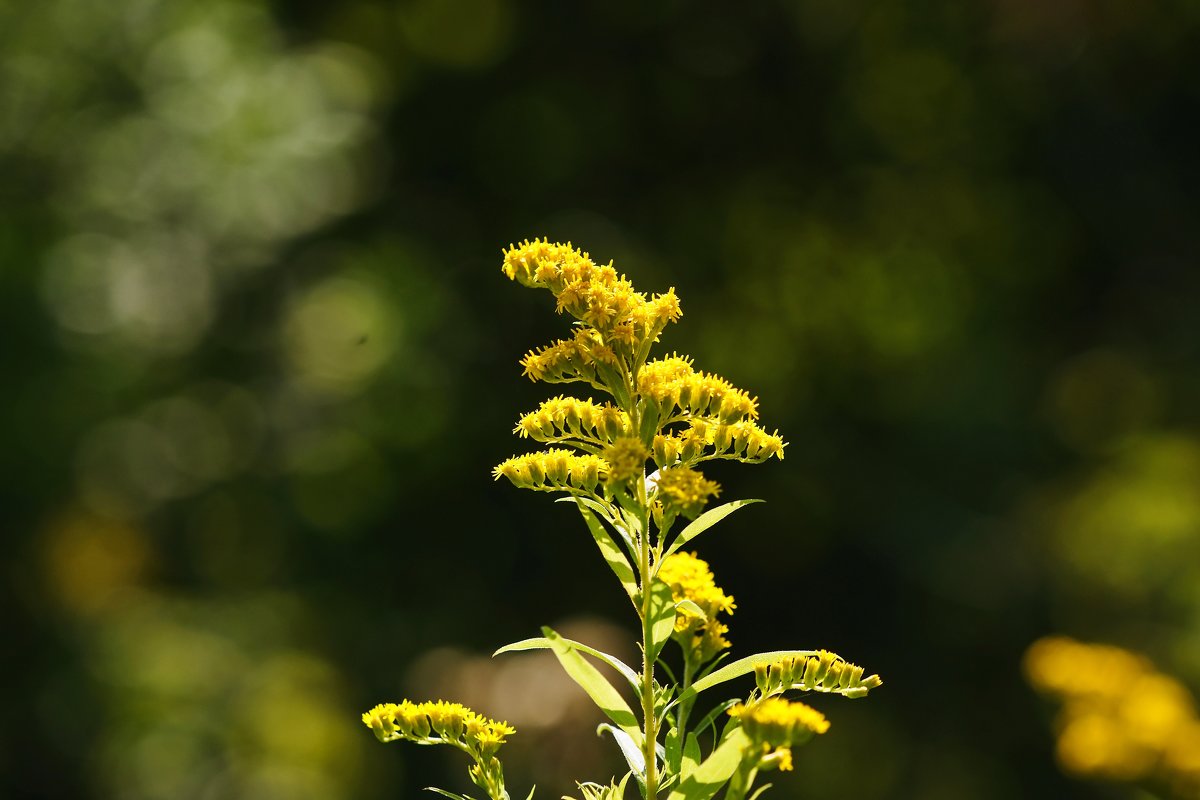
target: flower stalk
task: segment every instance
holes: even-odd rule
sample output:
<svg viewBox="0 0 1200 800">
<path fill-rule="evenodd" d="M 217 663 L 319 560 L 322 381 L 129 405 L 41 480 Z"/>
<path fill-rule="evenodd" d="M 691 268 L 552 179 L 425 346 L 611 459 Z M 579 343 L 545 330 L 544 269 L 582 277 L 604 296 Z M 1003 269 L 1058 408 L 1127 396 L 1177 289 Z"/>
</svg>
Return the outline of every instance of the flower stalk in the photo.
<svg viewBox="0 0 1200 800">
<path fill-rule="evenodd" d="M 754 501 L 735 501 L 708 508 L 721 489 L 699 467 L 712 459 L 757 464 L 784 457 L 785 441 L 759 425 L 759 400 L 721 377 L 695 369 L 692 358 L 676 354 L 651 360 L 651 352 L 666 327 L 683 315 L 675 289 L 652 295 L 637 291 L 626 277 L 572 246 L 537 239 L 506 249 L 501 269 L 507 277 L 529 288 L 548 290 L 555 298 L 555 311 L 575 318 L 572 335 L 528 352 L 520 363 L 531 381 L 578 384 L 609 399 L 556 396 L 519 418 L 513 433 L 553 447 L 505 459 L 492 472 L 520 488 L 563 493 L 578 509 L 603 558 L 631 600 L 639 617 L 642 661 L 638 671 L 603 652 L 543 628 L 543 636 L 507 645 L 496 652 L 548 649 L 609 720 L 600 727 L 613 735 L 630 767 L 623 779 L 577 784 L 584 800 L 623 800 L 631 776 L 644 800 L 709 800 L 724 790 L 723 800 L 744 800 L 763 791 L 752 786 L 761 770 L 791 770 L 791 751 L 830 727 L 821 711 L 782 696 L 797 690 L 862 698 L 882 681 L 827 651 L 803 650 L 758 654 L 720 665 L 730 645 L 723 616 L 734 612 L 734 600 L 718 586 L 707 562 L 682 549 L 722 519 Z M 362 719 L 383 742 L 404 739 L 421 744 L 451 744 L 474 759 L 468 776 L 492 800 L 509 800 L 496 750 L 513 730 L 453 704 L 405 704 L 372 708 Z M 693 726 L 690 718 L 701 693 L 753 673 L 757 684 L 743 702 L 719 702 Z M 610 666 L 634 688 L 641 705 L 636 713 L 593 662 Z M 677 683 L 667 661 L 679 658 Z M 471 799 L 437 788 L 438 793 L 459 800 Z M 671 679 L 660 686 L 659 673 Z"/>
</svg>

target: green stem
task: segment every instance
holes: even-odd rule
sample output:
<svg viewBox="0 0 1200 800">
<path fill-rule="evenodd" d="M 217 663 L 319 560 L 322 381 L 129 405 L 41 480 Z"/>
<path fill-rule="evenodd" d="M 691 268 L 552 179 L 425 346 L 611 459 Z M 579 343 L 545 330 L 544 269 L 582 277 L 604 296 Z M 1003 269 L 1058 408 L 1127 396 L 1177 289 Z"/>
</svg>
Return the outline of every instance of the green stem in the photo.
<svg viewBox="0 0 1200 800">
<path fill-rule="evenodd" d="M 639 544 L 639 568 L 642 591 L 642 643 L 643 659 L 642 682 L 642 707 L 644 722 L 644 736 L 643 749 L 646 767 L 645 772 L 646 785 L 645 798 L 652 800 L 656 797 L 658 788 L 657 756 L 656 752 L 657 726 L 654 692 L 654 660 L 652 656 L 651 582 L 650 567 L 649 514 L 646 508 L 644 481 L 637 492 L 643 507 L 642 533 Z"/>
</svg>

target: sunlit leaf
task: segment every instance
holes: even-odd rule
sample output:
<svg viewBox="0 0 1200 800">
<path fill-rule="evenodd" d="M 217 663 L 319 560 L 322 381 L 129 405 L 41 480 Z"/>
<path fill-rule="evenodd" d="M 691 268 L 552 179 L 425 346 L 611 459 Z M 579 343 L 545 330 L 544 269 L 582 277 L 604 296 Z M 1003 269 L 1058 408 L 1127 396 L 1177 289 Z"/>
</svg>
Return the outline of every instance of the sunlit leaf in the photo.
<svg viewBox="0 0 1200 800">
<path fill-rule="evenodd" d="M 664 555 L 669 555 L 677 551 L 694 538 L 737 510 L 747 505 L 764 501 L 756 499 L 749 499 L 729 502 L 706 511 L 683 529 L 668 548 Z"/>
<path fill-rule="evenodd" d="M 773 664 L 784 658 L 799 658 L 817 655 L 817 651 L 807 650 L 786 650 L 761 653 L 739 659 L 721 668 L 698 680 L 680 694 L 680 701 L 688 699 L 707 689 L 730 680 L 753 672 L 758 664 L 769 665 Z"/>
<path fill-rule="evenodd" d="M 649 620 L 651 639 L 649 643 L 649 657 L 651 661 L 656 659 L 673 632 L 676 615 L 674 598 L 670 586 L 663 581 L 655 579 L 651 585 L 651 589 L 649 609 Z"/>
<path fill-rule="evenodd" d="M 630 684 L 639 695 L 641 687 L 640 678 L 634 670 L 616 657 L 576 641 L 559 636 L 557 640 L 569 647 L 597 658 L 620 673 Z M 534 637 L 509 644 L 500 648 L 493 653 L 493 657 L 505 653 L 554 648 L 554 641 L 546 637 Z"/>
<path fill-rule="evenodd" d="M 461 795 L 436 787 L 425 787 L 427 791 L 430 791 L 448 798 L 452 800 L 474 800 L 468 796 Z"/>
<path fill-rule="evenodd" d="M 668 795 L 668 800 L 709 800 L 728 782 L 741 763 L 748 749 L 753 745 L 741 728 L 737 727 L 730 730 L 718 746 L 703 762 L 690 770 L 686 752 L 684 767 L 681 771 L 679 785 Z"/>
<path fill-rule="evenodd" d="M 632 599 L 637 594 L 637 581 L 634 569 L 609 532 L 596 516 L 581 502 L 577 505 L 605 561 L 616 575 L 627 595 Z"/>
<path fill-rule="evenodd" d="M 598 736 L 607 730 L 615 739 L 632 772 L 639 776 L 645 776 L 645 758 L 640 747 L 626 732 L 607 723 L 601 723 L 597 729 Z"/>
<path fill-rule="evenodd" d="M 567 673 L 589 696 L 601 711 L 640 746 L 643 736 L 634 713 L 616 690 L 592 664 L 588 662 L 574 645 L 565 640 L 550 628 L 544 627 L 543 632 L 550 641 L 552 650 Z"/>
</svg>

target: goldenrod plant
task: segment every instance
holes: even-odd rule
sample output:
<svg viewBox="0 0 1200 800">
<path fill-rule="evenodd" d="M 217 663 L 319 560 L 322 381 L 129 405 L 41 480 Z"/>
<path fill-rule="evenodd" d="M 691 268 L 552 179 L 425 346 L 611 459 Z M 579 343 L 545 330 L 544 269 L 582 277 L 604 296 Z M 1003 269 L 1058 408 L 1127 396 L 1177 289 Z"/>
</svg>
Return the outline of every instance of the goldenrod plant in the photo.
<svg viewBox="0 0 1200 800">
<path fill-rule="evenodd" d="M 759 425 L 757 399 L 720 377 L 696 369 L 691 358 L 677 354 L 651 359 L 651 350 L 668 324 L 681 318 L 681 305 L 673 289 L 651 296 L 638 291 L 610 265 L 600 265 L 575 247 L 536 239 L 504 250 L 503 273 L 524 286 L 552 292 L 558 313 L 573 317 L 572 335 L 527 353 L 520 363 L 532 381 L 582 384 L 595 398 L 555 396 L 518 420 L 514 433 L 549 447 L 502 461 L 493 471 L 519 488 L 556 493 L 577 508 L 600 553 L 630 601 L 640 629 L 641 665 L 629 666 L 613 656 L 544 628 L 543 635 L 504 646 L 496 654 L 546 648 L 607 718 L 597 731 L 612 737 L 628 765 L 628 773 L 605 783 L 579 782 L 581 800 L 620 800 L 632 784 L 643 799 L 708 800 L 723 791 L 724 800 L 755 799 L 767 786 L 754 786 L 761 772 L 792 769 L 792 749 L 827 731 L 830 724 L 822 712 L 786 695 L 821 692 L 856 699 L 881 685 L 881 679 L 825 650 L 780 650 L 728 660 L 727 619 L 735 609 L 734 598 L 719 587 L 708 563 L 689 550 L 701 533 L 755 500 L 738 500 L 705 509 L 721 488 L 697 468 L 705 462 L 720 459 L 754 464 L 784 457 L 785 441 Z M 492 800 L 510 800 L 496 751 L 513 729 L 452 703 L 409 703 L 378 705 L 362 717 L 381 740 L 454 745 L 473 759 L 470 778 Z M 710 702 L 701 714 L 697 703 L 732 680 L 752 675 L 756 682 L 747 695 Z M 596 665 L 605 665 L 628 686 L 633 706 Z M 464 800 L 462 796 L 434 788 L 441 795 Z M 679 652 L 665 657 L 672 642 Z"/>
<path fill-rule="evenodd" d="M 1062 703 L 1056 722 L 1056 757 L 1064 772 L 1080 778 L 1141 785 L 1161 795 L 1182 800 L 1200 799 L 1200 721 L 1192 695 L 1180 681 L 1155 669 L 1147 657 L 1114 645 L 1081 642 L 1058 635 L 1037 640 L 1026 652 L 1023 666 L 1031 686 Z"/>
</svg>

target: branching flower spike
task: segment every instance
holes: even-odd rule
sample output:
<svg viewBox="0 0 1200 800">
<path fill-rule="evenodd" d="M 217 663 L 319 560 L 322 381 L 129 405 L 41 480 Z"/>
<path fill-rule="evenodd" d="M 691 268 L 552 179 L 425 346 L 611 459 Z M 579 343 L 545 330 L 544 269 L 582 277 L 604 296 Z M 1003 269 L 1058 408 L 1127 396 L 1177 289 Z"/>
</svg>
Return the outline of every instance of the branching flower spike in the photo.
<svg viewBox="0 0 1200 800">
<path fill-rule="evenodd" d="M 640 632 L 641 663 L 635 666 L 543 627 L 543 636 L 504 646 L 497 653 L 547 648 L 608 719 L 599 729 L 613 737 L 629 767 L 623 778 L 576 784 L 584 800 L 624 800 L 631 785 L 644 800 L 714 800 L 750 800 L 767 787 L 753 787 L 760 770 L 792 770 L 792 750 L 831 727 L 823 712 L 783 696 L 789 692 L 864 697 L 883 681 L 824 650 L 775 651 L 722 662 L 730 648 L 727 619 L 735 609 L 734 598 L 717 585 L 709 564 L 690 549 L 697 537 L 753 500 L 738 500 L 711 507 L 722 488 L 698 469 L 704 462 L 721 459 L 756 464 L 784 457 L 786 444 L 780 434 L 761 426 L 759 399 L 719 375 L 697 369 L 691 356 L 673 354 L 651 359 L 651 349 L 683 312 L 674 288 L 651 294 L 641 292 L 610 263 L 601 265 L 575 246 L 535 238 L 503 251 L 502 273 L 523 286 L 550 291 L 556 312 L 574 320 L 568 336 L 527 352 L 519 364 L 532 381 L 579 384 L 587 396 L 557 395 L 517 419 L 514 434 L 551 447 L 504 460 L 492 472 L 519 488 L 560 493 L 578 509 L 602 557 L 632 603 Z M 362 719 L 381 740 L 452 744 L 474 759 L 469 777 L 494 800 L 509 800 L 496 751 L 513 729 L 451 703 L 405 703 L 372 708 Z M 742 702 L 717 700 L 694 722 L 692 713 L 704 692 L 753 674 L 756 683 Z M 634 689 L 638 708 L 632 708 L 594 662 L 615 669 Z"/>
</svg>

